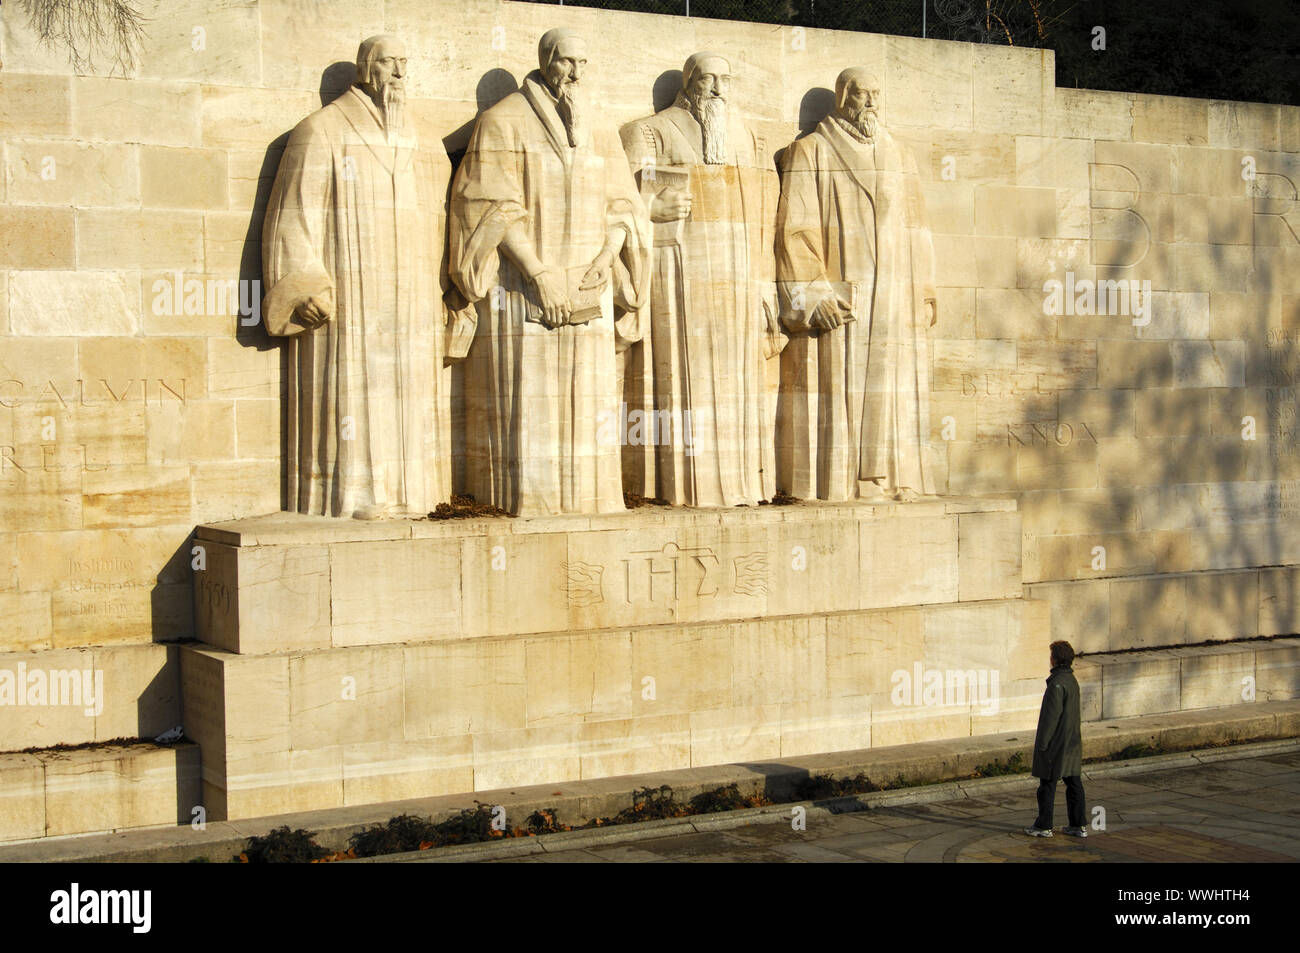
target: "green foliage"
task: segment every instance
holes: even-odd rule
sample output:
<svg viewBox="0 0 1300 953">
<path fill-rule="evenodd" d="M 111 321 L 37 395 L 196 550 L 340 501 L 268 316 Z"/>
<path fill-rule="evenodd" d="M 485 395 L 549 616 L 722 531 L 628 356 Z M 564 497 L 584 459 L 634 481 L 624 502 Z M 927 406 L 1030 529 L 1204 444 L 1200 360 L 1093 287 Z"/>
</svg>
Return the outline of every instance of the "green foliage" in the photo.
<svg viewBox="0 0 1300 953">
<path fill-rule="evenodd" d="M 525 830 L 528 835 L 536 836 L 567 831 L 573 828 L 559 822 L 556 808 L 552 807 L 535 810 L 526 820 Z"/>
<path fill-rule="evenodd" d="M 492 827 L 493 807 L 476 801 L 476 807 L 463 809 L 456 815 L 435 825 L 437 836 L 432 842 L 437 846 L 447 846 L 459 844 L 481 842 L 504 836 L 506 832 Z"/>
<path fill-rule="evenodd" d="M 624 491 L 624 501 L 627 509 L 633 509 L 645 506 L 670 506 L 667 500 L 656 497 L 645 497 L 628 491 Z"/>
<path fill-rule="evenodd" d="M 476 802 L 476 807 L 463 809 L 456 815 L 436 823 L 430 819 L 407 815 L 394 816 L 383 824 L 373 826 L 350 836 L 350 856 L 365 857 L 408 852 L 446 846 L 483 842 L 512 835 L 511 833 L 493 827 L 493 806 Z"/>
<path fill-rule="evenodd" d="M 645 788 L 634 790 L 632 806 L 624 809 L 612 818 L 602 820 L 595 825 L 631 823 L 684 816 L 690 813 L 690 809 L 674 800 L 672 787 L 663 785 L 658 788 Z"/>
<path fill-rule="evenodd" d="M 894 779 L 885 785 L 885 789 L 893 789 L 908 788 L 924 786 L 933 782 L 917 779 L 906 779 L 899 772 Z"/>
<path fill-rule="evenodd" d="M 449 502 L 438 503 L 433 511 L 427 514 L 427 518 L 431 520 L 439 520 L 507 516 L 504 510 L 491 504 L 478 503 L 471 494 L 453 494 Z"/>
</svg>

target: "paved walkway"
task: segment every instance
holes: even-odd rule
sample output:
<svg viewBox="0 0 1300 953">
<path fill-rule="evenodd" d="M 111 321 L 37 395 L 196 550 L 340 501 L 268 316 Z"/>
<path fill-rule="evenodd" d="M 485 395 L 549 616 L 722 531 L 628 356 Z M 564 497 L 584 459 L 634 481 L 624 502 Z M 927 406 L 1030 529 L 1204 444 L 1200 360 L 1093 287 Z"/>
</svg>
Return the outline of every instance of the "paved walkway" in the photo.
<svg viewBox="0 0 1300 953">
<path fill-rule="evenodd" d="M 793 830 L 789 815 L 768 815 L 747 826 L 673 834 L 620 843 L 537 852 L 521 856 L 480 858 L 484 862 L 795 862 L 1067 862 L 1071 863 L 1194 862 L 1294 862 L 1300 858 L 1300 751 L 1294 751 L 1177 767 L 1158 766 L 1091 780 L 1087 786 L 1088 809 L 1104 808 L 1104 829 L 1090 830 L 1088 839 L 1069 838 L 1059 832 L 1065 816 L 1063 785 L 1058 786 L 1056 835 L 1051 838 L 1029 838 L 1020 831 L 1034 819 L 1033 780 L 1017 779 L 987 786 L 993 791 L 947 800 L 882 807 L 836 815 L 809 811 L 806 831 Z"/>
</svg>

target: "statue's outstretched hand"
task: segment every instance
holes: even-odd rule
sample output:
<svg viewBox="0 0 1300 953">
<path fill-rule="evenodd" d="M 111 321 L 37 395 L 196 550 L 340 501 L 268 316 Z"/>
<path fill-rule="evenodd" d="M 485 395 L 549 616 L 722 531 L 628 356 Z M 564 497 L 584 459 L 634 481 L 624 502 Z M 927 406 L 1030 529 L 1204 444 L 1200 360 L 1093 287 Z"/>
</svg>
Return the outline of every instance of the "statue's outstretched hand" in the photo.
<svg viewBox="0 0 1300 953">
<path fill-rule="evenodd" d="M 609 283 L 612 267 L 612 258 L 605 252 L 601 252 L 592 263 L 582 279 L 579 290 L 583 291 L 603 289 Z"/>
</svg>

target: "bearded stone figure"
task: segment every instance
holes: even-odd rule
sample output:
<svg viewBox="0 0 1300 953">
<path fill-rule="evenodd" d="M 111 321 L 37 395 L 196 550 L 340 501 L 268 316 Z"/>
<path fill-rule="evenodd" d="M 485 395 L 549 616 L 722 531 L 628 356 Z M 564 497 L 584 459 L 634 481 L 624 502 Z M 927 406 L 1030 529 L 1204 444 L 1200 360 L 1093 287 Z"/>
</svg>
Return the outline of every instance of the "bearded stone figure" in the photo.
<svg viewBox="0 0 1300 953">
<path fill-rule="evenodd" d="M 439 141 L 425 149 L 403 116 L 406 51 L 398 38 L 382 35 L 363 40 L 357 54 L 357 83 L 333 102 L 304 119 L 291 133 L 277 173 L 263 225 L 264 316 L 268 333 L 289 339 L 288 508 L 311 514 L 372 519 L 390 516 L 423 516 L 450 496 L 449 394 L 443 375 L 447 328 L 443 299 L 445 206 L 451 167 Z"/>
<path fill-rule="evenodd" d="M 753 505 L 774 495 L 773 412 L 765 392 L 765 363 L 784 344 L 777 320 L 772 227 L 780 188 L 775 166 L 762 139 L 740 122 L 733 104 L 730 61 L 717 53 L 699 52 L 685 61 L 682 88 L 673 106 L 622 127 L 623 144 L 654 223 L 654 251 L 647 333 L 626 355 L 625 394 L 630 417 L 639 412 L 645 427 L 638 441 L 630 426 L 625 471 L 630 490 L 677 504 L 697 506 Z"/>
<path fill-rule="evenodd" d="M 856 498 L 908 500 L 935 492 L 929 461 L 929 374 L 927 330 L 936 320 L 932 245 L 916 163 L 909 150 L 893 138 L 880 122 L 881 85 L 867 69 L 856 68 L 843 71 L 836 81 L 836 109 L 809 135 L 787 148 L 777 226 L 777 267 L 783 322 L 792 336 L 783 354 L 777 441 L 781 489 L 796 497 L 841 500 Z"/>
<path fill-rule="evenodd" d="M 517 516 L 623 511 L 620 444 L 602 434 L 619 415 L 615 339 L 632 329 L 648 288 L 649 220 L 613 127 L 602 122 L 586 96 L 587 46 L 575 32 L 556 29 L 544 34 L 539 45 L 539 69 L 526 76 L 522 88 L 481 114 L 453 185 L 450 240 L 452 277 L 477 309 L 477 330 L 466 367 L 467 467 L 470 493 Z"/>
</svg>

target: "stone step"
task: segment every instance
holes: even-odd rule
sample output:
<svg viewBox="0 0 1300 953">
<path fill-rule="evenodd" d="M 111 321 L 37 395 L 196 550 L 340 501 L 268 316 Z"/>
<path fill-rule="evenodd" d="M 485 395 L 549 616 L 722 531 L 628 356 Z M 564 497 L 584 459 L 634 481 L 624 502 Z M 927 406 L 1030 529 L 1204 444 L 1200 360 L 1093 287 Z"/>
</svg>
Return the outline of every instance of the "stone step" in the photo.
<svg viewBox="0 0 1300 953">
<path fill-rule="evenodd" d="M 160 825 L 188 824 L 196 818 L 193 810 L 201 805 L 199 746 L 189 742 L 166 746 L 145 742 L 95 745 L 77 748 L 49 748 L 26 752 L 0 754 L 0 841 L 59 836 Z"/>
<path fill-rule="evenodd" d="M 1094 654 L 1077 659 L 1073 667 L 1081 689 L 1084 721 L 1101 720 L 1159 713 L 1215 708 L 1253 702 L 1283 701 L 1300 698 L 1300 638 L 1290 637 L 1128 652 Z"/>
<path fill-rule="evenodd" d="M 1292 635 L 1300 631 L 1300 566 L 1276 566 L 1261 568 L 1114 576 L 1061 581 L 1025 583 L 1025 596 L 1051 601 L 1053 637 L 1070 641 L 1077 652 L 1087 654 L 1144 648 L 1170 647 L 1205 642 Z M 1089 551 L 1083 544 L 1093 540 L 1084 540 L 1079 543 L 1082 555 Z"/>
<path fill-rule="evenodd" d="M 53 746 L 103 743 L 124 738 L 153 738 L 181 723 L 180 684 L 180 646 L 161 643 L 122 644 L 0 653 L 0 744 L 12 751 Z"/>
</svg>

